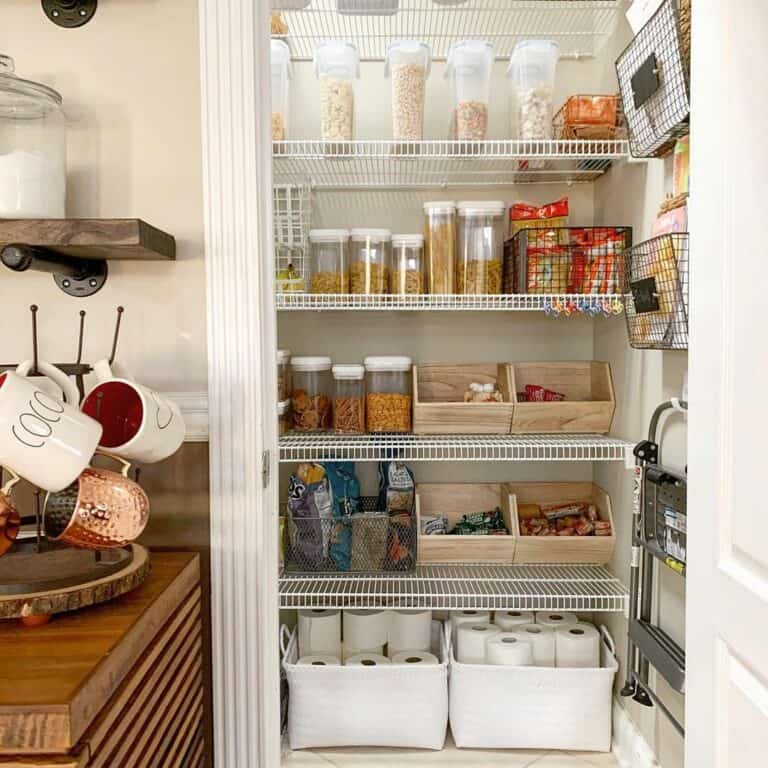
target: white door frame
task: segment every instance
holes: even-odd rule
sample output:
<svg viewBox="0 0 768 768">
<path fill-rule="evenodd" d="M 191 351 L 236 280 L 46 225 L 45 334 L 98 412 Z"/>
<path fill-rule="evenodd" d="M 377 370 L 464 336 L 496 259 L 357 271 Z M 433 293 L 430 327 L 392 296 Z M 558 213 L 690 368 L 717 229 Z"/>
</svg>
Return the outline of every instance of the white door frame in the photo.
<svg viewBox="0 0 768 768">
<path fill-rule="evenodd" d="M 272 177 L 269 22 L 271 8 L 267 0 L 199 0 L 205 247 L 207 293 L 210 450 L 211 578 L 214 727 L 214 753 L 216 768 L 274 768 L 279 765 L 279 705 L 277 549 L 276 319 L 274 301 L 272 210 Z M 262 484 L 262 452 L 269 451 L 272 479 L 265 490 Z"/>
</svg>

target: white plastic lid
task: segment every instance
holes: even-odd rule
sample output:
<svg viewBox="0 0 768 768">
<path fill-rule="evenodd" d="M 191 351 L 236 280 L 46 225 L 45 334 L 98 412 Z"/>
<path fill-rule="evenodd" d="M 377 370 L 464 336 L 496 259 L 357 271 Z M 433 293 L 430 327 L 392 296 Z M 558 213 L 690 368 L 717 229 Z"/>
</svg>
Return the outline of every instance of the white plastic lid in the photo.
<svg viewBox="0 0 768 768">
<path fill-rule="evenodd" d="M 402 356 L 382 356 L 378 357 L 366 357 L 364 361 L 365 369 L 370 372 L 385 371 L 391 371 L 395 372 L 402 371 L 407 371 L 411 369 L 412 363 L 411 358 Z"/>
<path fill-rule="evenodd" d="M 430 202 L 424 202 L 423 207 L 425 212 L 442 213 L 452 213 L 455 211 L 456 205 L 455 201 L 432 201 Z"/>
<path fill-rule="evenodd" d="M 359 228 L 350 230 L 350 236 L 353 241 L 365 241 L 369 239 L 376 241 L 382 241 L 386 242 L 391 240 L 392 236 L 390 230 L 373 228 Z"/>
<path fill-rule="evenodd" d="M 293 357 L 291 361 L 292 368 L 297 371 L 307 372 L 326 371 L 331 369 L 331 358 L 320 356 L 306 356 L 302 357 Z"/>
<path fill-rule="evenodd" d="M 465 216 L 480 215 L 485 216 L 499 216 L 503 215 L 507 205 L 502 201 L 462 201 L 457 204 L 458 216 Z"/>
<path fill-rule="evenodd" d="M 343 380 L 361 380 L 364 376 L 365 370 L 363 365 L 357 364 L 337 364 L 332 367 L 332 371 L 334 379 Z"/>
<path fill-rule="evenodd" d="M 311 242 L 334 242 L 345 241 L 349 239 L 349 231 L 345 229 L 314 229 L 309 231 L 309 237 Z"/>
<path fill-rule="evenodd" d="M 290 50 L 287 44 L 282 40 L 271 38 L 271 68 L 274 75 L 282 69 L 287 70 L 289 76 L 291 75 L 290 60 Z"/>
<path fill-rule="evenodd" d="M 277 363 L 287 363 L 291 355 L 291 351 L 287 349 L 277 349 Z"/>
<path fill-rule="evenodd" d="M 511 75 L 515 66 L 531 66 L 537 69 L 549 58 L 551 64 L 556 64 L 559 54 L 560 47 L 556 41 L 552 40 L 529 39 L 518 42 L 510 55 L 509 64 L 506 71 L 507 76 Z"/>
<path fill-rule="evenodd" d="M 279 417 L 286 414 L 291 402 L 289 399 L 282 401 L 277 402 L 277 413 Z"/>
<path fill-rule="evenodd" d="M 392 241 L 393 247 L 403 246 L 410 247 L 422 247 L 424 243 L 424 236 L 420 234 L 399 234 L 395 235 L 392 235 Z"/>
<path fill-rule="evenodd" d="M 316 75 L 327 74 L 359 78 L 359 54 L 355 45 L 350 42 L 342 41 L 326 41 L 318 46 L 314 51 L 313 64 Z"/>
<path fill-rule="evenodd" d="M 391 57 L 401 55 L 408 57 L 418 57 L 422 59 L 425 67 L 425 77 L 429 77 L 431 66 L 431 51 L 430 46 L 425 42 L 419 41 L 397 40 L 391 43 L 387 49 L 385 63 L 385 77 L 390 77 Z"/>
<path fill-rule="evenodd" d="M 445 78 L 449 77 L 457 73 L 462 74 L 490 74 L 491 65 L 494 59 L 494 48 L 490 42 L 478 40 L 467 40 L 454 43 L 449 47 L 447 66 L 445 72 Z"/>
</svg>

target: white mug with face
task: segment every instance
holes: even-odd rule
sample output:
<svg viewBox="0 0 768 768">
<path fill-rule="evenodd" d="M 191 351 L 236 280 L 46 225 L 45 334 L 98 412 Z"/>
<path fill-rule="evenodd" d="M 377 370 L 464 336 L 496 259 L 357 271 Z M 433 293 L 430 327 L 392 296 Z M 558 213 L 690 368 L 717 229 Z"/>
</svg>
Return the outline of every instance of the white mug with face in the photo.
<svg viewBox="0 0 768 768">
<path fill-rule="evenodd" d="M 153 463 L 161 461 L 174 454 L 182 445 L 185 435 L 185 424 L 179 408 L 175 403 L 126 376 L 120 377 L 115 376 L 107 360 L 100 360 L 92 365 L 98 383 L 88 394 L 82 404 L 82 411 L 100 423 L 104 430 L 99 447 L 103 450 L 123 458 L 142 463 Z"/>
<path fill-rule="evenodd" d="M 77 409 L 79 397 L 76 386 L 60 369 L 43 361 L 38 362 L 37 369 L 57 385 L 65 395 L 67 403 L 48 394 L 34 380 L 26 377 L 33 367 L 32 361 L 25 361 L 13 372 L 0 373 L 0 463 L 37 486 L 49 492 L 58 492 L 70 485 L 89 464 L 102 434 L 101 425 Z"/>
</svg>

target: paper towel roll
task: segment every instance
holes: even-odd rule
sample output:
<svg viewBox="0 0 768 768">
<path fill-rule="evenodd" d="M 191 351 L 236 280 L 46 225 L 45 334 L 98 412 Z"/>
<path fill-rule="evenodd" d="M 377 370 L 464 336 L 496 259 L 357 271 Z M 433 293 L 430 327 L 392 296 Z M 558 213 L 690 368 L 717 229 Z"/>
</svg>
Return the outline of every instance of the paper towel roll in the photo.
<svg viewBox="0 0 768 768">
<path fill-rule="evenodd" d="M 461 610 L 451 612 L 450 617 L 452 631 L 455 643 L 456 637 L 456 631 L 458 626 L 469 623 L 472 624 L 486 624 L 490 623 L 490 611 L 483 611 Z"/>
<path fill-rule="evenodd" d="M 578 623 L 578 618 L 574 613 L 566 612 L 536 612 L 535 617 L 535 623 L 555 628 L 569 624 L 573 624 Z"/>
<path fill-rule="evenodd" d="M 316 655 L 311 655 L 302 657 L 298 660 L 297 665 L 304 666 L 339 666 L 341 663 L 338 657 L 333 657 L 335 656 L 318 654 Z"/>
<path fill-rule="evenodd" d="M 346 662 L 351 657 L 362 654 L 384 655 L 384 646 L 379 646 L 372 648 L 363 649 L 353 648 L 349 648 L 342 642 L 342 662 Z"/>
<path fill-rule="evenodd" d="M 533 652 L 531 643 L 520 638 L 516 633 L 502 631 L 486 641 L 486 663 L 493 665 L 516 666 L 531 666 L 533 662 Z"/>
<path fill-rule="evenodd" d="M 343 640 L 346 647 L 351 648 L 370 649 L 384 646 L 388 641 L 390 611 L 384 611 L 356 609 L 354 610 L 344 610 L 343 615 Z"/>
<path fill-rule="evenodd" d="M 368 653 L 361 653 L 349 657 L 344 663 L 345 666 L 375 666 L 388 665 L 392 663 L 387 657 L 380 654 Z"/>
<path fill-rule="evenodd" d="M 500 627 L 504 631 L 510 631 L 517 627 L 522 625 L 535 623 L 533 612 L 525 611 L 517 611 L 509 610 L 507 611 L 496 611 L 494 614 L 493 623 Z"/>
<path fill-rule="evenodd" d="M 413 611 L 396 610 L 391 612 L 389 629 L 388 646 L 388 656 L 392 657 L 401 651 L 409 650 L 422 651 L 429 651 L 431 647 L 431 628 L 432 614 L 431 610 Z"/>
<path fill-rule="evenodd" d="M 556 647 L 556 667 L 567 667 L 600 668 L 600 633 L 593 625 L 582 622 L 555 629 Z"/>
<path fill-rule="evenodd" d="M 320 609 L 308 609 L 298 611 L 298 645 L 299 657 L 321 654 L 326 654 L 340 658 L 342 650 L 341 645 L 341 614 L 338 610 Z"/>
<path fill-rule="evenodd" d="M 470 664 L 484 664 L 486 657 L 486 644 L 489 638 L 502 632 L 498 626 L 490 624 L 461 624 L 456 631 L 456 658 L 459 663 Z"/>
<path fill-rule="evenodd" d="M 513 633 L 522 641 L 530 643 L 532 648 L 533 662 L 533 666 L 542 667 L 555 667 L 555 630 L 548 626 L 536 624 L 529 624 L 514 628 Z"/>
<path fill-rule="evenodd" d="M 438 658 L 433 654 L 429 652 L 417 651 L 404 651 L 395 655 L 392 659 L 392 664 L 405 665 L 411 664 L 416 665 L 437 665 L 440 663 Z"/>
</svg>

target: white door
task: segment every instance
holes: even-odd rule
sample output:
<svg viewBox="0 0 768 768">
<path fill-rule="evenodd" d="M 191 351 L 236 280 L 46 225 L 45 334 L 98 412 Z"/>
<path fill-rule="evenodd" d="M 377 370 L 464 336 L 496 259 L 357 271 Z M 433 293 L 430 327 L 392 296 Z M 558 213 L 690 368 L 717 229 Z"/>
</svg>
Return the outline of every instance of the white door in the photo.
<svg viewBox="0 0 768 768">
<path fill-rule="evenodd" d="M 765 334 L 766 313 L 768 214 L 768 5 L 762 0 L 694 0 L 692 116 L 693 122 L 691 224 L 691 314 L 689 460 L 689 564 L 687 586 L 687 670 L 686 765 L 690 768 L 745 768 L 768 765 L 768 519 L 765 508 L 768 450 L 765 436 L 768 420 L 768 345 Z"/>
</svg>

